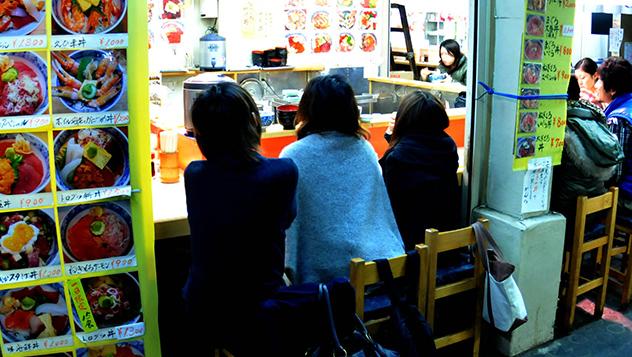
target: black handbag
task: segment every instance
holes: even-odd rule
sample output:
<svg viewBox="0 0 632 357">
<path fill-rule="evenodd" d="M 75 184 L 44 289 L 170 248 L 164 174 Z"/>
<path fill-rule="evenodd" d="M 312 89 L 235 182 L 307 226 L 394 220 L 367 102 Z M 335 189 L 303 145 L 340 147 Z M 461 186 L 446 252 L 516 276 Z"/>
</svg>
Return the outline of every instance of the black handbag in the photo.
<svg viewBox="0 0 632 357">
<path fill-rule="evenodd" d="M 355 312 L 350 317 L 353 321 L 353 326 L 352 331 L 341 339 L 338 335 L 331 301 L 329 296 L 328 287 L 324 284 L 319 284 L 319 299 L 323 308 L 325 313 L 327 333 L 324 334 L 325 338 L 318 345 L 311 348 L 305 353 L 305 357 L 328 357 L 335 356 L 370 357 L 400 357 L 399 353 L 384 348 L 378 344 L 372 339 L 363 323 Z M 345 320 L 349 316 L 342 316 Z"/>
<path fill-rule="evenodd" d="M 390 300 L 390 309 L 389 320 L 385 322 L 375 336 L 383 345 L 399 352 L 402 357 L 411 357 L 432 356 L 436 355 L 436 349 L 432 329 L 427 321 L 416 306 L 407 301 L 408 295 L 403 297 L 395 283 L 389 263 L 386 259 L 374 260 L 377 266 L 380 279 L 384 281 L 387 294 Z M 407 253 L 405 286 L 408 290 L 410 295 L 416 295 L 419 272 L 419 255 L 415 250 Z"/>
</svg>

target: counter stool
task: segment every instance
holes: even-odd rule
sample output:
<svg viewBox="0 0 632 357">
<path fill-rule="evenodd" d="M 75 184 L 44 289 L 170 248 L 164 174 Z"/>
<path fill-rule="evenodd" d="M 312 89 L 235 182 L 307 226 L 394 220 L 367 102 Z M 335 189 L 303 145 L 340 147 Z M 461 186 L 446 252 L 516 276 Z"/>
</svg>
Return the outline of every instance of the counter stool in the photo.
<svg viewBox="0 0 632 357">
<path fill-rule="evenodd" d="M 566 286 L 562 286 L 562 305 L 563 313 L 562 328 L 564 332 L 569 332 L 574 321 L 577 297 L 589 291 L 598 289 L 598 296 L 595 302 L 594 318 L 601 318 L 605 304 L 607 287 L 610 265 L 613 238 L 614 234 L 618 196 L 618 188 L 612 186 L 607 193 L 591 198 L 581 196 L 577 198 L 577 202 L 573 242 L 565 248 L 564 265 L 563 273 L 569 277 L 561 281 L 567 280 Z M 587 237 L 585 234 L 587 215 L 603 212 L 607 215 L 605 221 L 605 232 Z M 583 254 L 596 249 L 597 262 L 595 276 L 587 276 L 585 272 L 579 272 L 582 266 Z M 604 254 L 598 254 L 601 249 Z"/>
<path fill-rule="evenodd" d="M 429 248 L 427 315 L 427 319 L 431 326 L 436 330 L 435 326 L 436 304 L 437 300 L 443 299 L 456 295 L 462 295 L 471 291 L 475 292 L 476 302 L 473 324 L 460 331 L 450 333 L 435 338 L 436 349 L 438 349 L 473 338 L 473 347 L 472 356 L 479 356 L 482 315 L 484 271 L 480 261 L 476 258 L 473 275 L 462 277 L 457 281 L 451 281 L 445 284 L 438 283 L 437 277 L 438 273 L 437 263 L 439 254 L 458 250 L 476 244 L 475 234 L 472 226 L 450 231 L 440 232 L 435 229 L 427 229 L 425 233 L 425 242 Z M 487 219 L 478 219 L 486 228 L 490 227 Z M 435 331 L 436 336 L 439 331 Z"/>
<path fill-rule="evenodd" d="M 625 235 L 622 237 L 618 237 L 614 238 L 611 253 L 611 257 L 615 257 L 621 254 L 621 262 L 620 269 L 610 266 L 610 280 L 621 287 L 621 304 L 624 306 L 628 305 L 632 297 L 632 291 L 631 287 L 632 283 L 632 260 L 630 256 L 632 252 L 632 219 L 617 217 L 616 232 Z"/>
</svg>

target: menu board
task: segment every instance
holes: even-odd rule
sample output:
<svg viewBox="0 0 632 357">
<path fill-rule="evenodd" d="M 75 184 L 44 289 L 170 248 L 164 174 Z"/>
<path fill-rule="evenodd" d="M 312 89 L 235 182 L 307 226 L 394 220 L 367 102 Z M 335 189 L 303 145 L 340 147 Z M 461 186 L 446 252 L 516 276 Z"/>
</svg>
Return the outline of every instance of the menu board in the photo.
<svg viewBox="0 0 632 357">
<path fill-rule="evenodd" d="M 529 159 L 547 157 L 551 157 L 554 166 L 560 164 L 562 155 L 566 122 L 566 100 L 560 99 L 555 100 L 545 99 L 547 95 L 566 94 L 571 71 L 571 57 L 575 2 L 568 0 L 526 0 L 525 26 L 522 41 L 519 95 L 544 96 L 539 98 L 519 100 L 514 148 L 514 170 L 527 170 Z"/>
<path fill-rule="evenodd" d="M 335 56 L 337 62 L 343 62 L 349 64 L 365 64 L 380 56 L 380 48 L 385 45 L 382 33 L 383 29 L 388 23 L 388 2 L 383 0 L 287 0 L 284 7 L 284 21 L 285 35 L 288 52 L 293 56 L 295 61 L 301 61 L 301 57 L 317 54 Z"/>
<path fill-rule="evenodd" d="M 156 275 L 138 262 L 152 260 L 140 238 L 148 234 L 142 221 L 147 215 L 132 192 L 132 184 L 140 182 L 145 175 L 138 161 L 132 166 L 130 152 L 144 146 L 148 132 L 135 125 L 130 114 L 128 60 L 146 65 L 146 39 L 140 41 L 142 51 L 136 50 L 137 58 L 127 58 L 133 48 L 129 40 L 127 22 L 129 13 L 146 17 L 146 5 L 125 0 L 36 0 L 32 1 L 11 1 L 0 7 L 0 163 L 0 304 L 1 356 L 29 356 L 46 354 L 64 356 L 143 356 L 154 347 L 145 345 L 145 339 L 154 341 L 155 337 L 148 338 L 144 314 L 156 314 L 156 305 L 144 306 L 143 301 L 155 300 L 151 286 L 146 286 L 147 276 Z M 146 81 L 146 71 L 139 71 L 137 82 Z M 138 33 L 146 32 L 146 22 L 140 21 Z"/>
</svg>

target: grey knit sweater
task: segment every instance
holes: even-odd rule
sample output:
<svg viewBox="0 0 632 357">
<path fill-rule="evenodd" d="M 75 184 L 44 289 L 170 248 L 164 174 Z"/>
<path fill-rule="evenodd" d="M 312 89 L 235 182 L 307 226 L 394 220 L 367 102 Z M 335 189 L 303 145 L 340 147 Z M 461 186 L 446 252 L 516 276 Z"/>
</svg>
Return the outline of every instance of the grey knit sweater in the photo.
<svg viewBox="0 0 632 357">
<path fill-rule="evenodd" d="M 310 135 L 286 147 L 279 156 L 292 159 L 298 167 L 299 175 L 297 191 L 297 216 L 287 232 L 286 255 L 286 264 L 294 283 L 321 282 L 337 277 L 348 277 L 350 258 L 358 257 L 368 260 L 393 257 L 404 253 L 403 245 L 390 204 L 375 151 L 366 140 L 336 132 L 326 132 Z"/>
</svg>

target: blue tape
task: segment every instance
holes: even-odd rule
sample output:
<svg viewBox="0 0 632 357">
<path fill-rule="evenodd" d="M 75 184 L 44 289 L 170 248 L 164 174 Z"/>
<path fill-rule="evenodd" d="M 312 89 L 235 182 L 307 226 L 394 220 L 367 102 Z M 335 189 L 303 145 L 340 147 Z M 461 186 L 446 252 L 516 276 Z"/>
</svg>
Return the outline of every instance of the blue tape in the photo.
<svg viewBox="0 0 632 357">
<path fill-rule="evenodd" d="M 491 95 L 495 95 L 512 99 L 521 100 L 568 100 L 568 94 L 562 94 L 540 95 L 516 95 L 507 93 L 497 92 L 492 88 L 485 83 L 479 80 L 478 84 L 482 86 L 485 90 L 487 94 Z"/>
</svg>

